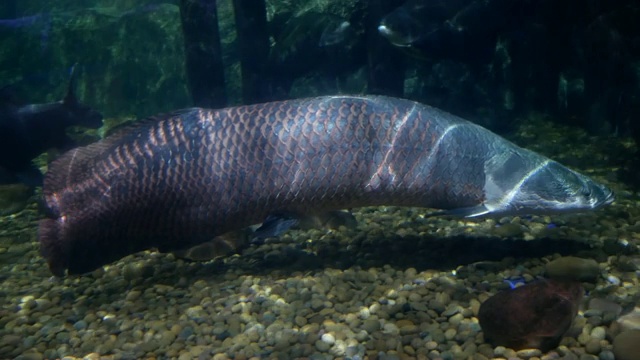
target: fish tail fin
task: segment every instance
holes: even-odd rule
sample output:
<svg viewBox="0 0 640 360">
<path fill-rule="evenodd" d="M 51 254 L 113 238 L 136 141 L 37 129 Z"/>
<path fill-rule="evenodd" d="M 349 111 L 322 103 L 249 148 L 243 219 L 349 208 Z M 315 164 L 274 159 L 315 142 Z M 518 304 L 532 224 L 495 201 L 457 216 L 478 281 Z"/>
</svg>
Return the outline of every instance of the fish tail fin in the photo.
<svg viewBox="0 0 640 360">
<path fill-rule="evenodd" d="M 97 143 L 84 148 L 74 149 L 64 154 L 49 165 L 49 170 L 45 175 L 43 190 L 43 212 L 47 215 L 39 224 L 38 236 L 41 254 L 46 261 L 52 273 L 57 276 L 63 276 L 70 265 L 71 250 L 73 245 L 73 236 L 67 233 L 66 221 L 68 221 L 66 214 L 61 209 L 74 209 L 74 204 L 78 202 L 86 202 L 92 195 L 92 191 L 79 190 L 87 186 L 91 176 L 91 168 L 100 154 L 104 144 Z"/>
<path fill-rule="evenodd" d="M 62 229 L 58 220 L 46 218 L 40 221 L 39 228 L 39 233 L 40 253 L 47 262 L 51 272 L 56 276 L 64 276 L 65 270 L 68 266 L 69 260 L 68 247 L 62 235 Z"/>
</svg>

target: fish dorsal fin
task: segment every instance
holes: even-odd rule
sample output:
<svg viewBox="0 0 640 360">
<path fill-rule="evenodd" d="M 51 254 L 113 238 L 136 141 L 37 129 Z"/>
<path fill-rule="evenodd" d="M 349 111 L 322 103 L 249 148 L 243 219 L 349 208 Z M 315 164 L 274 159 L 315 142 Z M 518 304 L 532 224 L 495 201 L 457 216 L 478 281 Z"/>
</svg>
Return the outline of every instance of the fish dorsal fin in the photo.
<svg viewBox="0 0 640 360">
<path fill-rule="evenodd" d="M 78 63 L 76 63 L 71 67 L 70 72 L 69 83 L 68 85 L 67 92 L 63 100 L 64 105 L 65 104 L 74 104 L 78 103 L 78 101 L 75 92 L 75 84 L 77 77 L 76 69 L 78 65 Z"/>
</svg>

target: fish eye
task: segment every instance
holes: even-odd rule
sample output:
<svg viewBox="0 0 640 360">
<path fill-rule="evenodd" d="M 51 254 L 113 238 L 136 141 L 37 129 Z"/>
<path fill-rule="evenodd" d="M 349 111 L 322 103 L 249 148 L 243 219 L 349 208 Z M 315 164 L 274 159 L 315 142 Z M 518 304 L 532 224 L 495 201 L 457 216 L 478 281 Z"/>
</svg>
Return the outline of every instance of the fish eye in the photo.
<svg viewBox="0 0 640 360">
<path fill-rule="evenodd" d="M 583 188 L 581 191 L 582 196 L 584 196 L 586 198 L 590 198 L 592 194 L 592 193 L 591 189 L 587 188 Z"/>
</svg>

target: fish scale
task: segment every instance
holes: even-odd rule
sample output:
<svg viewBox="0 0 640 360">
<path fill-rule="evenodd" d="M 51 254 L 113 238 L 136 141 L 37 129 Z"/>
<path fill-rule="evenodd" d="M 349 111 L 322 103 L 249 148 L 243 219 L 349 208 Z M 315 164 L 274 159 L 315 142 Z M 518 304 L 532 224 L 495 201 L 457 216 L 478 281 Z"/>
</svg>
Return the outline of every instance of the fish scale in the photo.
<svg viewBox="0 0 640 360">
<path fill-rule="evenodd" d="M 145 121 L 97 143 L 68 152 L 50 166 L 43 189 L 49 217 L 41 222 L 39 233 L 41 251 L 55 275 L 83 273 L 137 251 L 154 248 L 166 251 L 187 248 L 227 232 L 261 222 L 272 214 L 307 214 L 337 209 L 381 205 L 416 206 L 453 210 L 465 216 L 508 213 L 513 209 L 552 211 L 564 204 L 572 211 L 596 208 L 612 201 L 611 192 L 603 186 L 546 158 L 517 146 L 483 128 L 437 109 L 411 101 L 379 96 L 331 96 L 218 109 L 189 109 Z M 542 169 L 539 174 L 566 181 L 561 193 L 549 194 L 544 181 L 534 181 L 536 188 L 530 189 L 525 180 L 514 193 L 515 184 L 492 176 L 510 170 L 525 174 L 534 173 L 527 167 L 538 166 L 546 161 L 555 165 L 550 170 Z M 526 202 L 540 194 L 549 195 L 549 201 Z M 577 198 L 584 187 L 592 191 L 592 198 Z M 512 203 L 500 203 L 510 190 Z M 494 161 L 506 157 L 515 161 Z M 507 163 L 515 169 L 500 168 Z"/>
</svg>

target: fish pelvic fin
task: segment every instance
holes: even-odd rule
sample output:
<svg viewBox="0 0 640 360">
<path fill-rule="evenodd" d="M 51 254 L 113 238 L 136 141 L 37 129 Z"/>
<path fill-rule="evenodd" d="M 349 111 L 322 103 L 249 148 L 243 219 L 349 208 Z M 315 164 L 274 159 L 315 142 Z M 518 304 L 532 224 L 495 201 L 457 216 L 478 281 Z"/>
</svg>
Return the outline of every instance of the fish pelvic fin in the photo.
<svg viewBox="0 0 640 360">
<path fill-rule="evenodd" d="M 449 216 L 469 218 L 478 217 L 490 214 L 492 212 L 482 204 L 477 206 L 453 209 L 447 210 L 438 211 L 427 214 L 425 217 L 444 216 Z"/>
</svg>

